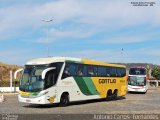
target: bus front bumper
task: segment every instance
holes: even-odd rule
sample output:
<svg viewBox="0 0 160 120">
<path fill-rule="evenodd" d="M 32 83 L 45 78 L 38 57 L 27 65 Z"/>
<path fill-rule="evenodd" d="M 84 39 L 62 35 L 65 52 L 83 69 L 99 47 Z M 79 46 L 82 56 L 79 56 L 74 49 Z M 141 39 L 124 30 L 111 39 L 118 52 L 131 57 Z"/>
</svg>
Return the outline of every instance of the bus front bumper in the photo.
<svg viewBox="0 0 160 120">
<path fill-rule="evenodd" d="M 18 98 L 19 102 L 27 103 L 36 104 L 48 104 L 48 103 L 45 98 L 45 96 L 35 97 L 34 98 L 28 97 L 22 97 L 19 93 Z"/>
<path fill-rule="evenodd" d="M 144 85 L 144 87 L 140 87 L 128 86 L 128 92 L 142 92 L 143 93 L 147 91 L 147 89 Z"/>
</svg>

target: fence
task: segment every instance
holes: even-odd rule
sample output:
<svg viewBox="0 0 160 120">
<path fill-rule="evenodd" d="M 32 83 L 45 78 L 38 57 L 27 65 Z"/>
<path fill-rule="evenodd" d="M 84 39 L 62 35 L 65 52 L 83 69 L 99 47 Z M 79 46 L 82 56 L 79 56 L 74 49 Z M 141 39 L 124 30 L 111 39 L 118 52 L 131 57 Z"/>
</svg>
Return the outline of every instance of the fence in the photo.
<svg viewBox="0 0 160 120">
<path fill-rule="evenodd" d="M 0 92 L 3 92 L 1 93 L 6 92 L 18 92 L 19 91 L 19 87 L 0 87 Z"/>
<path fill-rule="evenodd" d="M 0 81 L 0 87 L 10 87 L 11 84 L 10 81 Z M 19 81 L 15 81 L 13 82 L 12 83 L 13 88 L 14 87 L 18 87 L 19 85 Z"/>
<path fill-rule="evenodd" d="M 0 81 L 0 92 L 15 92 L 19 91 L 19 81 L 15 81 L 11 83 L 9 82 L 11 81 Z M 12 86 L 11 87 L 11 85 L 12 85 Z"/>
<path fill-rule="evenodd" d="M 10 80 L 2 80 L 1 78 L 0 83 L 0 92 L 15 92 L 19 91 L 19 81 L 13 80 L 13 75 L 11 74 L 13 74 L 11 70 L 10 72 Z"/>
<path fill-rule="evenodd" d="M 155 86 L 156 87 L 160 86 L 160 80 L 149 80 L 150 87 L 151 86 Z"/>
</svg>

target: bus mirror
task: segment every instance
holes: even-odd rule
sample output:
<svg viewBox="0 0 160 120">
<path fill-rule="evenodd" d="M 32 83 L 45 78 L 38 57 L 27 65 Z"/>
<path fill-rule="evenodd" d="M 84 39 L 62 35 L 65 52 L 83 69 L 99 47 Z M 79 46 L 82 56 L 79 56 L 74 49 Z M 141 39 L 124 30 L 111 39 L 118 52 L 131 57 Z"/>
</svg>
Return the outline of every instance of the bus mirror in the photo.
<svg viewBox="0 0 160 120">
<path fill-rule="evenodd" d="M 57 68 L 55 67 L 50 67 L 52 68 L 48 68 L 44 70 L 43 69 L 42 75 L 42 79 L 44 79 L 47 72 L 53 70 Z"/>
<path fill-rule="evenodd" d="M 23 71 L 23 68 L 20 69 L 19 68 L 16 72 L 15 70 L 14 76 L 15 81 L 17 78 L 17 74 L 22 71 Z"/>
</svg>

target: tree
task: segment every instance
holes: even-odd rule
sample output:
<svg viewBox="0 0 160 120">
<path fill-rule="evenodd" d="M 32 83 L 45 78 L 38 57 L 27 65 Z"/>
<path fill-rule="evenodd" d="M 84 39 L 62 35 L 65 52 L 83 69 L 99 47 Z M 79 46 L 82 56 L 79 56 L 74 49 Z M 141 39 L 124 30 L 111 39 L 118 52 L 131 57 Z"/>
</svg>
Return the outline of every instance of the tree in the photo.
<svg viewBox="0 0 160 120">
<path fill-rule="evenodd" d="M 160 67 L 156 66 L 154 67 L 153 68 L 151 74 L 154 78 L 159 79 L 160 79 Z"/>
<path fill-rule="evenodd" d="M 150 73 L 149 75 L 150 67 L 148 64 L 146 67 L 147 71 L 147 75 L 150 79 Z"/>
</svg>

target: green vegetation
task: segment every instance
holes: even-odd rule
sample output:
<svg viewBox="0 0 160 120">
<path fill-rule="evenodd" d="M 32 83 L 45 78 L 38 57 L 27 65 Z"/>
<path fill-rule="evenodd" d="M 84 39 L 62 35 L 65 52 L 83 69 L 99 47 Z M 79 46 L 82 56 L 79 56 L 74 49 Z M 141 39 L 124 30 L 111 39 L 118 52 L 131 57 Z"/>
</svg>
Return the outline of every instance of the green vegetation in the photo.
<svg viewBox="0 0 160 120">
<path fill-rule="evenodd" d="M 160 78 L 160 67 L 158 66 L 154 66 L 156 67 L 153 67 L 151 74 L 152 76 L 159 80 Z"/>
</svg>

